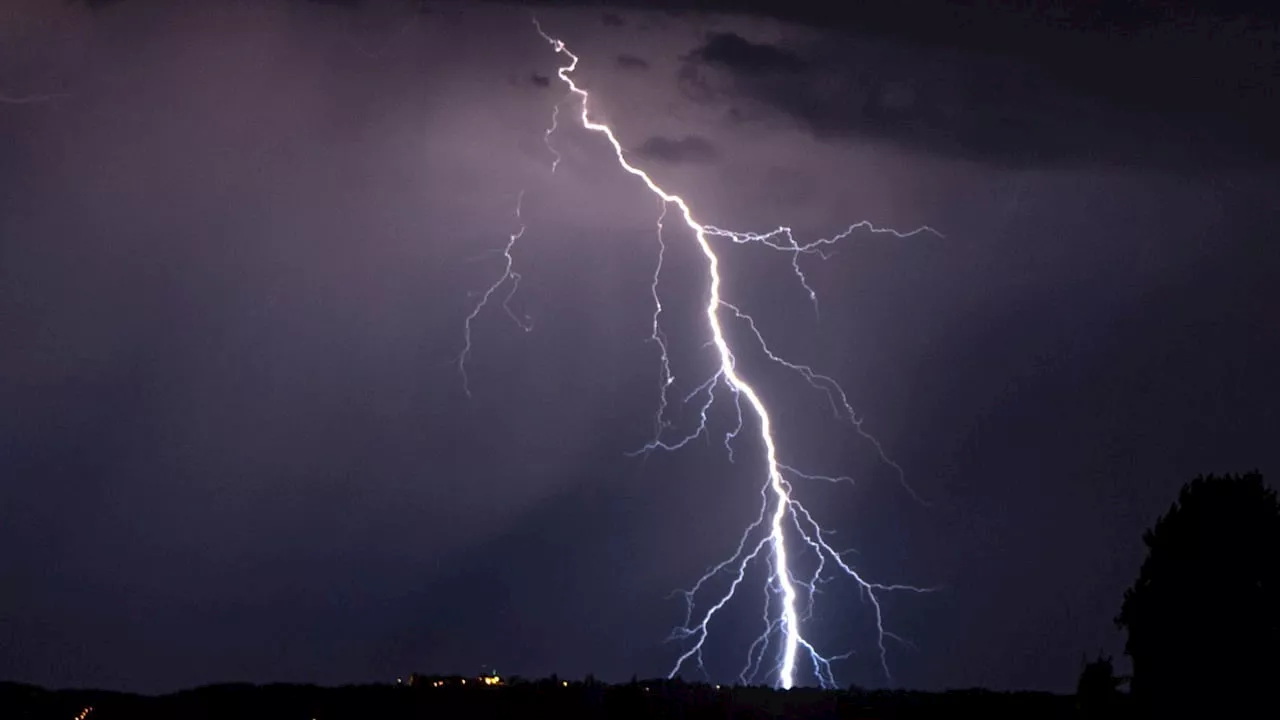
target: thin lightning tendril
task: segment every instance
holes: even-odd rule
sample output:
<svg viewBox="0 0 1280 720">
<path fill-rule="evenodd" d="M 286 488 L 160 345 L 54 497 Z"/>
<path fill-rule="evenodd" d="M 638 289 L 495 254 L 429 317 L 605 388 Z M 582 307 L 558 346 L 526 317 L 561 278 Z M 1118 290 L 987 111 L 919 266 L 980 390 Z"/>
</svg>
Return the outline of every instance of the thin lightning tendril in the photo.
<svg viewBox="0 0 1280 720">
<path fill-rule="evenodd" d="M 558 128 L 558 119 L 560 102 L 553 106 L 550 126 L 544 132 L 544 143 L 553 156 L 553 159 L 550 170 L 553 175 L 562 159 L 562 157 L 551 142 L 551 137 Z"/>
<path fill-rule="evenodd" d="M 660 401 L 655 420 L 655 437 L 659 437 L 663 429 L 669 425 L 664 416 L 668 401 L 668 389 L 675 382 L 671 370 L 666 338 L 660 326 L 660 316 L 663 310 L 658 289 L 665 256 L 666 246 L 662 234 L 664 221 L 666 217 L 668 204 L 659 198 L 660 211 L 656 224 L 656 234 L 658 245 L 657 261 L 652 279 L 651 292 L 654 303 L 654 312 L 652 318 L 652 329 L 650 339 L 659 347 L 661 366 Z"/>
<path fill-rule="evenodd" d="M 864 222 L 855 223 L 837 235 L 800 244 L 788 226 L 765 233 L 738 232 L 698 223 L 687 200 L 662 188 L 648 174 L 628 162 L 622 145 L 608 125 L 592 121 L 588 108 L 589 94 L 571 79 L 580 59 L 560 40 L 546 33 L 536 19 L 532 20 L 541 37 L 570 61 L 556 72 L 572 96 L 581 98 L 581 127 L 603 136 L 612 148 L 619 167 L 643 182 L 661 206 L 656 225 L 659 251 L 650 289 L 654 303 L 650 340 L 660 349 L 661 381 L 654 439 L 631 455 L 678 449 L 708 432 L 708 415 L 721 388 L 733 395 L 738 423 L 722 438 L 731 462 L 734 457 L 732 442 L 745 427 L 744 404 L 757 424 L 767 470 L 758 516 L 744 529 L 733 555 L 710 568 L 690 589 L 678 591 L 687 605 L 684 622 L 672 631 L 670 639 L 689 643 L 668 674 L 673 678 L 690 664 L 705 674 L 703 652 L 712 620 L 732 600 L 750 568 L 759 560 L 767 565 L 762 632 L 750 646 L 739 678 L 743 683 L 755 682 L 765 671 L 765 657 L 771 649 L 778 654 L 777 666 L 767 671 L 782 688 L 793 688 L 802 651 L 818 684 L 827 688 L 836 685 L 832 664 L 847 657 L 849 653 L 825 656 L 802 631 L 802 622 L 812 619 L 815 598 L 830 566 L 853 580 L 873 607 L 881 666 L 889 677 L 885 639 L 899 639 L 884 629 L 882 608 L 877 593 L 892 591 L 931 592 L 930 588 L 875 583 L 864 579 L 844 558 L 850 551 L 836 551 L 825 539 L 826 532 L 792 493 L 791 481 L 852 482 L 850 477 L 809 474 L 779 460 L 772 417 L 759 393 L 739 374 L 734 353 L 721 322 L 722 314 L 742 323 L 752 334 L 767 359 L 799 375 L 810 385 L 826 394 L 836 417 L 847 421 L 874 446 L 881 460 L 896 470 L 902 485 L 910 491 L 901 468 L 888 457 L 879 442 L 865 431 L 844 390 L 834 379 L 778 355 L 770 349 L 752 317 L 721 297 L 720 260 L 710 242 L 718 237 L 740 244 L 754 243 L 792 255 L 792 269 L 817 312 L 817 296 L 798 262 L 801 254 L 829 257 L 837 243 L 860 230 L 906 238 L 921 233 L 941 234 L 926 226 L 905 233 Z M 670 404 L 669 391 L 675 381 L 660 320 L 663 310 L 659 288 L 666 248 L 663 232 L 671 205 L 691 232 L 707 263 L 708 297 L 704 312 L 711 338 L 705 346 L 714 347 L 720 364 L 713 374 L 682 398 L 685 405 L 698 398 L 698 427 L 673 442 L 661 438 L 671 425 L 665 416 Z M 510 280 L 507 302 L 515 291 L 521 275 L 513 271 L 512 249 L 525 230 L 523 221 L 502 252 L 506 262 L 503 274 L 485 291 L 464 323 L 465 346 L 457 360 L 469 395 L 465 363 L 471 351 L 471 323 L 503 284 Z M 695 613 L 704 589 L 722 574 L 729 575 L 728 588 L 707 608 Z M 554 106 L 544 141 L 553 158 L 552 173 L 563 159 L 550 140 L 558 129 L 561 101 Z M 793 555 L 807 550 L 817 559 L 815 569 L 801 578 L 792 568 Z M 787 542 L 788 533 L 794 533 L 802 545 L 792 549 Z M 504 301 L 508 314 L 526 331 L 531 327 L 517 318 Z"/>
<path fill-rule="evenodd" d="M 68 93 L 55 93 L 31 95 L 11 95 L 0 92 L 0 104 L 15 105 L 27 105 L 38 104 L 70 97 Z"/>
<path fill-rule="evenodd" d="M 526 229 L 521 216 L 524 191 L 518 194 L 515 212 L 516 219 L 520 222 L 518 230 L 510 235 L 505 247 L 500 251 L 505 261 L 504 272 L 480 296 L 479 300 L 467 316 L 464 323 L 464 347 L 456 358 L 463 381 L 463 387 L 468 397 L 472 397 L 466 367 L 466 361 L 470 355 L 472 347 L 471 329 L 472 323 L 502 285 L 510 281 L 508 291 L 503 300 L 502 305 L 507 315 L 522 329 L 527 332 L 532 331 L 532 320 L 527 314 L 523 319 L 518 317 L 509 305 L 518 288 L 521 275 L 513 269 L 514 263 L 512 252 L 516 242 L 522 237 Z"/>
</svg>

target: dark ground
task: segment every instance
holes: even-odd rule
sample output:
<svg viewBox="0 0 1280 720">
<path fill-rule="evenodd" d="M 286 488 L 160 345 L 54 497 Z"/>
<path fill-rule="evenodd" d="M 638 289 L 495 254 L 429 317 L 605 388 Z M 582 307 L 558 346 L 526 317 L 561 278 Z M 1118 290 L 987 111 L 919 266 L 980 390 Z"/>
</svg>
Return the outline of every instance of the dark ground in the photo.
<svg viewBox="0 0 1280 720">
<path fill-rule="evenodd" d="M 90 690 L 47 690 L 34 686 L 0 682 L 0 717 L 11 719 L 75 718 L 92 707 L 85 720 L 172 718 L 269 718 L 273 720 L 356 718 L 594 718 L 934 718 L 946 717 L 1003 718 L 1076 718 L 1074 697 L 1040 692 L 1000 693 L 982 690 L 962 690 L 939 693 L 900 691 L 826 691 L 810 689 L 780 691 L 767 688 L 716 686 L 656 680 L 617 685 L 551 679 L 492 687 L 463 686 L 455 679 L 437 688 L 430 681 L 413 684 L 330 687 L 279 684 L 259 686 L 244 684 L 213 685 L 160 696 L 149 696 Z"/>
</svg>

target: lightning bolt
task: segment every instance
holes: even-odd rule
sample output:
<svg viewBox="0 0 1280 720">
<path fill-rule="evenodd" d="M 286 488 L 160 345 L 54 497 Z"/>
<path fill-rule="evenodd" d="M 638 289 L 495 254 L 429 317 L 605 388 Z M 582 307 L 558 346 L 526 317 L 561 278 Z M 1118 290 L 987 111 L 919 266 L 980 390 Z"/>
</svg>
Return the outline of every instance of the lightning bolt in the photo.
<svg viewBox="0 0 1280 720">
<path fill-rule="evenodd" d="M 825 688 L 837 685 L 831 665 L 849 654 L 824 655 L 804 633 L 803 622 L 811 618 L 818 585 L 829 580 L 829 569 L 852 579 L 873 608 L 881 667 L 889 678 L 886 639 L 901 639 L 885 629 L 879 593 L 895 591 L 930 592 L 934 589 L 867 581 L 825 538 L 827 533 L 793 494 L 792 481 L 852 482 L 851 478 L 807 474 L 780 460 L 772 418 L 762 396 L 737 370 L 735 349 L 726 338 L 722 319 L 736 321 L 750 333 L 767 359 L 796 374 L 827 397 L 835 416 L 847 421 L 874 446 L 881 460 L 895 469 L 903 486 L 910 490 L 900 466 L 890 459 L 879 442 L 865 431 L 844 390 L 834 379 L 778 355 L 770 348 L 751 316 L 721 296 L 720 260 L 712 245 L 713 237 L 739 244 L 755 243 L 791 255 L 792 269 L 817 312 L 817 296 L 798 262 L 802 255 L 830 256 L 835 245 L 859 230 L 905 238 L 922 233 L 941 234 L 926 225 L 906 233 L 861 221 L 830 237 L 801 244 L 787 226 L 763 233 L 733 231 L 698 222 L 687 200 L 659 186 L 647 173 L 631 164 L 612 128 L 592 120 L 589 110 L 590 95 L 571 78 L 580 60 L 562 41 L 545 32 L 535 17 L 535 30 L 569 63 L 558 68 L 557 76 L 581 102 L 581 126 L 606 138 L 621 169 L 639 179 L 654 196 L 659 208 L 657 224 L 658 254 L 651 285 L 654 308 L 650 339 L 659 349 L 661 366 L 659 407 L 656 414 L 654 439 L 631 455 L 678 449 L 708 432 L 708 414 L 720 389 L 733 395 L 738 424 L 722 438 L 730 460 L 734 458 L 732 443 L 744 429 L 747 414 L 755 419 L 767 469 L 758 517 L 744 529 L 733 555 L 710 568 L 691 588 L 679 592 L 686 601 L 686 618 L 670 637 L 689 643 L 669 671 L 672 678 L 692 664 L 704 672 L 703 651 L 714 617 L 734 598 L 754 562 L 767 563 L 762 631 L 750 647 L 739 680 L 752 683 L 765 672 L 765 655 L 776 642 L 777 664 L 767 671 L 783 689 L 795 686 L 799 660 L 805 657 L 817 683 Z M 671 208 L 692 234 L 706 262 L 708 290 L 705 319 L 719 363 L 714 373 L 682 399 L 687 404 L 697 397 L 700 422 L 694 430 L 675 440 L 663 440 L 671 385 L 675 382 L 660 321 L 663 311 L 659 287 L 666 247 L 663 232 Z M 505 273 L 485 292 L 465 322 L 466 345 L 458 360 L 465 379 L 465 360 L 471 349 L 470 325 L 495 292 L 510 278 L 513 292 L 520 276 L 512 271 L 511 248 L 524 230 L 523 223 L 505 248 Z M 694 612 L 708 585 L 723 574 L 729 576 L 729 587 L 698 614 Z M 553 157 L 553 173 L 562 159 L 550 141 L 559 124 L 560 103 L 556 104 L 544 140 Z M 805 549 L 816 557 L 816 569 L 801 576 L 792 563 Z M 801 546 L 790 548 L 787 535 L 794 533 Z"/>
</svg>

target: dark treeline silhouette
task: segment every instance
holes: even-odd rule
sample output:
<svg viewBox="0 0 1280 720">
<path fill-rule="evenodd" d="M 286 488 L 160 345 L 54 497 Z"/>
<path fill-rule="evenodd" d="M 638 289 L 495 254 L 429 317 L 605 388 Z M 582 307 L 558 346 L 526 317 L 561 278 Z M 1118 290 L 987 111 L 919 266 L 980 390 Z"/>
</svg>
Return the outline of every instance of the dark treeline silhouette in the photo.
<svg viewBox="0 0 1280 720">
<path fill-rule="evenodd" d="M 657 718 L 763 720 L 767 718 L 802 718 L 814 720 L 841 718 L 921 718 L 966 717 L 1007 720 L 1074 718 L 1072 697 L 1034 692 L 1002 693 L 980 690 L 929 693 L 898 691 L 826 691 L 814 689 L 776 690 L 763 687 L 735 687 L 656 680 L 613 685 L 594 682 L 568 682 L 549 679 L 492 686 L 476 683 L 377 685 L 326 687 L 303 685 L 214 685 L 158 697 L 78 690 L 47 691 L 28 685 L 0 684 L 0 716 L 9 720 L 42 719 L 70 720 L 91 706 L 86 720 L 211 720 L 215 718 L 290 720 L 369 720 L 421 718 L 435 720 L 552 718 L 556 720 L 599 719 L 635 720 Z"/>
<path fill-rule="evenodd" d="M 1143 537 L 1149 553 L 1132 588 L 1127 591 L 1116 624 L 1127 631 L 1126 653 L 1133 659 L 1132 694 L 1143 717 L 1280 718 L 1280 699 L 1274 688 L 1280 673 L 1280 508 L 1275 491 L 1264 484 L 1261 474 L 1254 472 L 1239 476 L 1202 476 L 1183 486 L 1177 500 Z"/>
</svg>

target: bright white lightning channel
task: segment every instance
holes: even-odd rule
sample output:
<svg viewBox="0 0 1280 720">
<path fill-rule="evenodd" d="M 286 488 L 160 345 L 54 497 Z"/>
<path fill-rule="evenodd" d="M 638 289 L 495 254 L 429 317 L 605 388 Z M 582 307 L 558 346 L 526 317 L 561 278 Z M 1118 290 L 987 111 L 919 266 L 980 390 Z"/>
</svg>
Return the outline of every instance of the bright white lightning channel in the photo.
<svg viewBox="0 0 1280 720">
<path fill-rule="evenodd" d="M 815 594 L 829 564 L 855 581 L 874 610 L 881 668 L 889 676 L 885 638 L 899 638 L 885 629 L 878 591 L 930 592 L 931 588 L 876 583 L 865 580 L 823 537 L 826 533 L 793 494 L 790 478 L 834 482 L 851 479 L 806 474 L 779 460 L 771 416 L 757 390 L 738 373 L 734 352 L 721 326 L 721 313 L 744 324 L 768 359 L 796 373 L 827 395 L 834 413 L 851 423 L 862 437 L 871 442 L 882 460 L 894 468 L 906 487 L 901 468 L 888 457 L 879 442 L 865 431 L 839 383 L 807 366 L 791 362 L 773 353 L 751 317 L 722 298 L 719 259 L 710 242 L 714 236 L 740 244 L 757 243 L 792 255 L 792 268 L 817 310 L 817 296 L 797 262 L 801 253 L 827 257 L 827 249 L 860 229 L 904 238 L 921 233 L 941 234 L 926 226 L 905 233 L 859 221 L 837 235 L 803 244 L 797 242 L 790 228 L 782 227 L 766 233 L 736 232 L 697 222 L 687 200 L 660 187 L 648 174 L 628 162 L 622 145 L 608 125 L 592 121 L 588 110 L 589 94 L 570 78 L 580 60 L 561 41 L 546 33 L 534 19 L 538 33 L 570 62 L 558 69 L 557 76 L 581 102 L 581 126 L 608 139 L 620 168 L 640 179 L 661 205 L 658 221 L 659 254 L 651 288 L 655 305 L 651 338 L 660 349 L 662 377 L 654 440 L 635 454 L 659 450 L 676 450 L 707 431 L 707 414 L 721 385 L 733 394 L 739 422 L 723 439 L 732 461 L 732 442 L 744 427 L 742 398 L 759 423 L 759 438 L 764 447 L 767 472 L 759 515 L 745 530 L 733 555 L 708 570 L 690 589 L 683 591 L 687 610 L 685 622 L 672 633 L 673 638 L 692 642 L 676 661 L 669 674 L 673 678 L 691 663 L 703 670 L 703 650 L 713 618 L 734 597 L 752 562 L 764 556 L 768 564 L 762 632 L 750 647 L 739 680 L 754 683 L 764 672 L 772 675 L 779 686 L 790 689 L 796 683 L 797 661 L 802 648 L 819 686 L 837 686 L 831 664 L 849 654 L 824 656 L 803 632 L 802 624 L 812 613 Z M 683 399 L 685 403 L 700 395 L 700 425 L 692 433 L 673 441 L 662 441 L 669 388 L 674 381 L 659 318 L 663 310 L 657 288 L 664 255 L 663 226 L 670 205 L 675 205 L 707 261 L 708 295 L 705 316 L 720 363 L 715 374 Z M 465 347 L 458 360 L 466 389 L 465 361 L 471 349 L 470 324 L 505 281 L 512 280 L 508 301 L 520 279 L 512 269 L 511 248 L 524 231 L 523 224 L 504 249 L 506 266 L 503 274 L 483 295 L 465 322 Z M 817 558 L 816 569 L 802 577 L 793 572 L 787 538 L 788 525 Z M 730 577 L 729 588 L 704 611 L 695 615 L 695 602 L 706 585 L 723 572 Z M 549 141 L 559 122 L 559 103 L 543 137 L 554 156 L 553 173 L 561 158 Z M 765 671 L 765 654 L 778 639 L 777 665 Z M 751 539 L 763 526 L 766 530 L 757 541 Z M 507 313 L 528 330 L 508 308 Z"/>
</svg>

